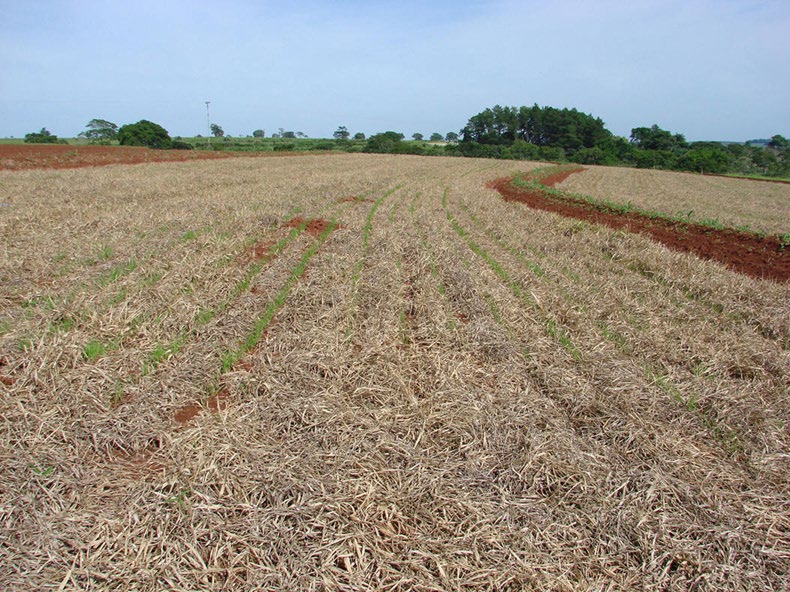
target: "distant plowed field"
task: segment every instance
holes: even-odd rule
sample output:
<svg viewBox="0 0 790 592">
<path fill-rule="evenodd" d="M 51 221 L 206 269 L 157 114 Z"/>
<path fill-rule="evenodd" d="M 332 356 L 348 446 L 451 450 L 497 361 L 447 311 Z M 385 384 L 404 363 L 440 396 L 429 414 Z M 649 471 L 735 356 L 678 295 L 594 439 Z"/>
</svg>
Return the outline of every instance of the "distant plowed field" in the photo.
<svg viewBox="0 0 790 592">
<path fill-rule="evenodd" d="M 751 278 L 717 263 L 670 250 L 644 236 L 567 218 L 500 197 L 491 182 L 541 165 L 498 161 L 378 155 L 327 155 L 282 159 L 233 159 L 56 170 L 0 171 L 0 558 L 1 589 L 200 590 L 783 590 L 790 576 L 790 283 Z M 752 227 L 771 229 L 780 222 L 757 213 Z M 597 178 L 595 169 L 570 176 L 565 184 Z M 686 195 L 701 212 L 714 198 Z M 730 201 L 715 210 L 723 220 L 738 208 Z"/>
</svg>

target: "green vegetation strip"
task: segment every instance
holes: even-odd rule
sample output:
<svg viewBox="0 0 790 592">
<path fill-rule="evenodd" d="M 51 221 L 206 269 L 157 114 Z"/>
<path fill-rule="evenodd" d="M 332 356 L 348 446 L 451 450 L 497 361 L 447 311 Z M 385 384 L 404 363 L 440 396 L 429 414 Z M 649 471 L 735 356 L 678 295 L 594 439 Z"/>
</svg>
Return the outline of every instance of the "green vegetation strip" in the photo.
<svg viewBox="0 0 790 592">
<path fill-rule="evenodd" d="M 671 382 L 667 376 L 656 371 L 650 365 L 644 366 L 646 377 L 674 400 L 682 405 L 688 410 L 698 415 L 702 423 L 715 439 L 721 442 L 731 455 L 744 450 L 737 431 L 722 426 L 718 419 L 699 406 L 697 397 L 693 394 L 687 398 L 683 397 L 678 387 Z M 448 209 L 446 198 L 447 189 L 442 202 L 448 218 L 455 229 L 467 242 L 472 250 L 484 258 L 501 279 L 513 289 L 509 277 L 499 264 L 493 265 L 494 259 L 468 237 L 467 233 L 457 222 Z M 581 361 L 581 355 L 569 336 L 553 319 L 547 319 L 546 324 L 547 333 L 561 344 L 577 361 Z M 622 352 L 628 354 L 634 350 L 625 336 L 609 327 L 606 323 L 600 323 L 596 325 L 603 336 L 612 343 Z M 500 245 L 500 247 L 510 251 L 508 245 Z M 563 296 L 570 301 L 570 298 L 563 290 Z M 556 167 L 555 172 L 564 167 Z M 514 293 L 519 297 L 519 293 L 514 289 Z M 545 179 L 545 174 L 540 176 Z"/>
<path fill-rule="evenodd" d="M 473 240 L 469 234 L 458 222 L 451 212 L 447 203 L 448 188 L 444 190 L 442 201 L 442 205 L 453 228 L 464 240 L 472 251 L 482 258 L 517 298 L 535 310 L 538 310 L 537 304 L 533 297 L 519 283 L 515 281 L 495 258 Z M 566 331 L 556 323 L 553 319 L 547 318 L 544 323 L 547 334 L 560 343 L 565 350 L 578 362 L 582 362 L 582 355 Z"/>
<path fill-rule="evenodd" d="M 276 243 L 267 253 L 264 257 L 256 261 L 249 267 L 245 276 L 238 281 L 228 298 L 215 308 L 204 308 L 195 314 L 189 328 L 178 335 L 170 342 L 166 344 L 158 344 L 150 354 L 147 361 L 143 365 L 142 372 L 143 376 L 156 369 L 160 364 L 180 351 L 197 329 L 211 321 L 216 315 L 224 312 L 236 298 L 248 290 L 252 281 L 272 258 L 280 254 L 286 247 L 290 243 L 303 233 L 309 222 L 305 221 L 297 227 L 292 229 L 288 235 Z"/>
<path fill-rule="evenodd" d="M 631 213 L 650 219 L 667 221 L 672 223 L 691 224 L 719 230 L 728 229 L 718 218 L 693 219 L 694 210 L 680 212 L 676 215 L 639 208 L 630 201 L 625 203 L 591 197 L 587 195 L 572 193 L 543 185 L 543 180 L 556 174 L 568 171 L 578 170 L 578 166 L 560 165 L 535 169 L 526 174 L 515 177 L 512 182 L 514 186 L 531 191 L 538 191 L 548 199 L 562 203 L 570 203 L 607 213 L 612 213 L 621 215 Z M 730 229 L 741 233 L 750 235 L 764 239 L 767 233 L 763 231 L 754 231 L 748 225 Z M 777 234 L 783 249 L 790 244 L 790 233 Z"/>
<path fill-rule="evenodd" d="M 357 306 L 359 295 L 359 285 L 363 269 L 365 264 L 370 236 L 372 232 L 373 220 L 377 210 L 386 198 L 390 196 L 400 189 L 403 185 L 399 185 L 389 190 L 375 201 L 369 210 L 363 230 L 362 252 L 353 269 L 352 276 L 352 287 L 353 293 L 351 301 L 352 310 Z M 345 333 L 345 339 L 349 339 L 353 331 L 353 316 L 349 315 Z"/>
<path fill-rule="evenodd" d="M 225 352 L 222 356 L 222 373 L 227 372 L 247 353 L 254 349 L 265 331 L 272 321 L 276 313 L 286 301 L 296 283 L 304 273 L 312 257 L 317 253 L 328 237 L 337 226 L 337 221 L 333 219 L 325 230 L 320 234 L 318 238 L 304 254 L 291 273 L 288 279 L 258 319 L 244 341 L 243 341 L 233 350 Z"/>
</svg>

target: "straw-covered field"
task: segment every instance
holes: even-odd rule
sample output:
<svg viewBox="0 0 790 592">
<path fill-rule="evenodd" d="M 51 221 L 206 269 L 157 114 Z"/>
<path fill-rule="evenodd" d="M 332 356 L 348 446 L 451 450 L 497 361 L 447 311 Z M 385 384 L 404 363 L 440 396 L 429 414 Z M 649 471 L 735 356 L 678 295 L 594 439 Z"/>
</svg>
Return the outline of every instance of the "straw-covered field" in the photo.
<svg viewBox="0 0 790 592">
<path fill-rule="evenodd" d="M 622 203 L 630 202 L 637 207 L 695 221 L 716 221 L 728 227 L 747 227 L 753 231 L 762 231 L 770 233 L 786 233 L 790 231 L 788 216 L 790 212 L 790 183 L 751 180 L 656 170 L 645 170 L 615 167 L 590 166 L 580 175 L 571 175 L 559 187 L 565 190 L 584 194 L 600 199 L 607 199 Z"/>
<path fill-rule="evenodd" d="M 0 171 L 0 589 L 225 590 L 783 590 L 790 577 L 790 284 L 748 277 L 631 234 L 506 202 L 485 184 L 531 166 L 513 162 L 375 155 L 335 155 L 277 159 L 233 159 L 62 170 Z M 723 220 L 734 210 L 728 202 L 717 210 Z"/>
</svg>

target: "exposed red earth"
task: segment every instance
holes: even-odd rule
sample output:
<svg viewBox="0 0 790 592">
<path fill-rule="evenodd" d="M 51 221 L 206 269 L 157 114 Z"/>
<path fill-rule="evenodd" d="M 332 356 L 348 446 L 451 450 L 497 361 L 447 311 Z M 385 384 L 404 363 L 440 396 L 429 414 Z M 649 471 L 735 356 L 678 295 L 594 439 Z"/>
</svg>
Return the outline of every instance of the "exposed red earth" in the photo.
<svg viewBox="0 0 790 592">
<path fill-rule="evenodd" d="M 263 260 L 270 261 L 273 257 L 272 250 L 276 244 L 273 240 L 263 240 L 258 242 L 257 242 L 250 248 L 246 254 L 240 256 L 238 260 L 240 264 L 245 265 L 257 260 Z"/>
<path fill-rule="evenodd" d="M 174 419 L 179 423 L 183 424 L 187 423 L 201 413 L 203 409 L 207 409 L 213 412 L 218 412 L 225 409 L 231 396 L 228 390 L 224 389 L 219 392 L 208 399 L 205 405 L 188 405 L 178 410 L 174 415 Z"/>
<path fill-rule="evenodd" d="M 329 228 L 331 222 L 321 219 L 314 219 L 307 221 L 303 218 L 299 217 L 294 217 L 283 225 L 283 227 L 292 228 L 298 228 L 306 224 L 305 231 L 313 237 L 317 238 Z M 336 229 L 341 227 L 336 225 Z"/>
<path fill-rule="evenodd" d="M 156 150 L 139 147 L 85 145 L 87 146 L 26 144 L 0 144 L 0 170 L 61 169 L 101 166 L 115 164 L 137 164 L 155 162 L 186 161 L 204 159 L 228 158 L 230 154 L 222 152 L 185 150 Z"/>
<path fill-rule="evenodd" d="M 246 152 L 195 150 L 157 150 L 140 147 L 83 145 L 85 146 L 34 144 L 0 144 L 0 170 L 67 169 L 121 164 L 137 164 L 159 162 L 180 162 L 197 160 L 220 159 L 239 157 L 283 157 L 307 154 L 306 152 Z"/>
<path fill-rule="evenodd" d="M 761 236 L 729 229 L 717 229 L 697 224 L 650 217 L 636 212 L 621 213 L 607 210 L 571 197 L 551 195 L 539 189 L 518 187 L 513 184 L 513 177 L 494 180 L 489 186 L 499 192 L 505 200 L 522 202 L 530 207 L 597 224 L 603 224 L 613 228 L 646 235 L 672 249 L 693 254 L 701 258 L 719 262 L 738 272 L 754 277 L 782 282 L 790 280 L 790 255 L 777 236 Z M 554 173 L 539 179 L 539 184 L 552 188 L 570 175 L 585 170 L 581 168 Z"/>
<path fill-rule="evenodd" d="M 373 200 L 369 198 L 365 198 L 361 196 L 352 195 L 338 200 L 336 203 L 356 203 L 354 204 L 363 203 L 373 203 Z"/>
</svg>

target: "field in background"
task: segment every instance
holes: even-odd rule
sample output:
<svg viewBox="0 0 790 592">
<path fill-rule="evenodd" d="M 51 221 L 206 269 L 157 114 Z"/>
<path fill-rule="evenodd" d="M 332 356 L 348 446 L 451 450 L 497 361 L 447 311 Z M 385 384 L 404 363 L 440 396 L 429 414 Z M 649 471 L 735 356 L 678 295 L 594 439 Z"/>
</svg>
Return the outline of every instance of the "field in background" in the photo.
<svg viewBox="0 0 790 592">
<path fill-rule="evenodd" d="M 539 165 L 487 160 L 344 154 L 278 159 L 246 158 L 63 170 L 0 171 L 0 467 L 0 584 L 3 588 L 196 589 L 327 589 L 520 590 L 633 589 L 780 590 L 790 575 L 790 402 L 787 378 L 790 373 L 790 285 L 746 277 L 717 264 L 667 250 L 645 238 L 505 202 L 486 183 Z M 742 222 L 737 207 L 722 206 L 702 191 L 678 192 L 675 206 Z M 619 189 L 640 208 L 661 209 L 628 186 L 646 182 L 634 177 Z M 746 224 L 767 230 L 779 224 L 768 207 Z M 569 177 L 564 186 L 598 177 L 592 170 Z M 589 183 L 578 192 L 596 194 Z"/>
<path fill-rule="evenodd" d="M 612 167 L 588 166 L 583 173 L 571 176 L 558 187 L 564 190 L 588 195 L 594 198 L 632 204 L 640 209 L 651 210 L 693 221 L 714 221 L 733 228 L 747 227 L 754 232 L 758 231 L 779 234 L 790 232 L 788 217 L 790 210 L 790 184 L 767 181 L 748 181 L 743 179 L 653 170 Z"/>
</svg>

